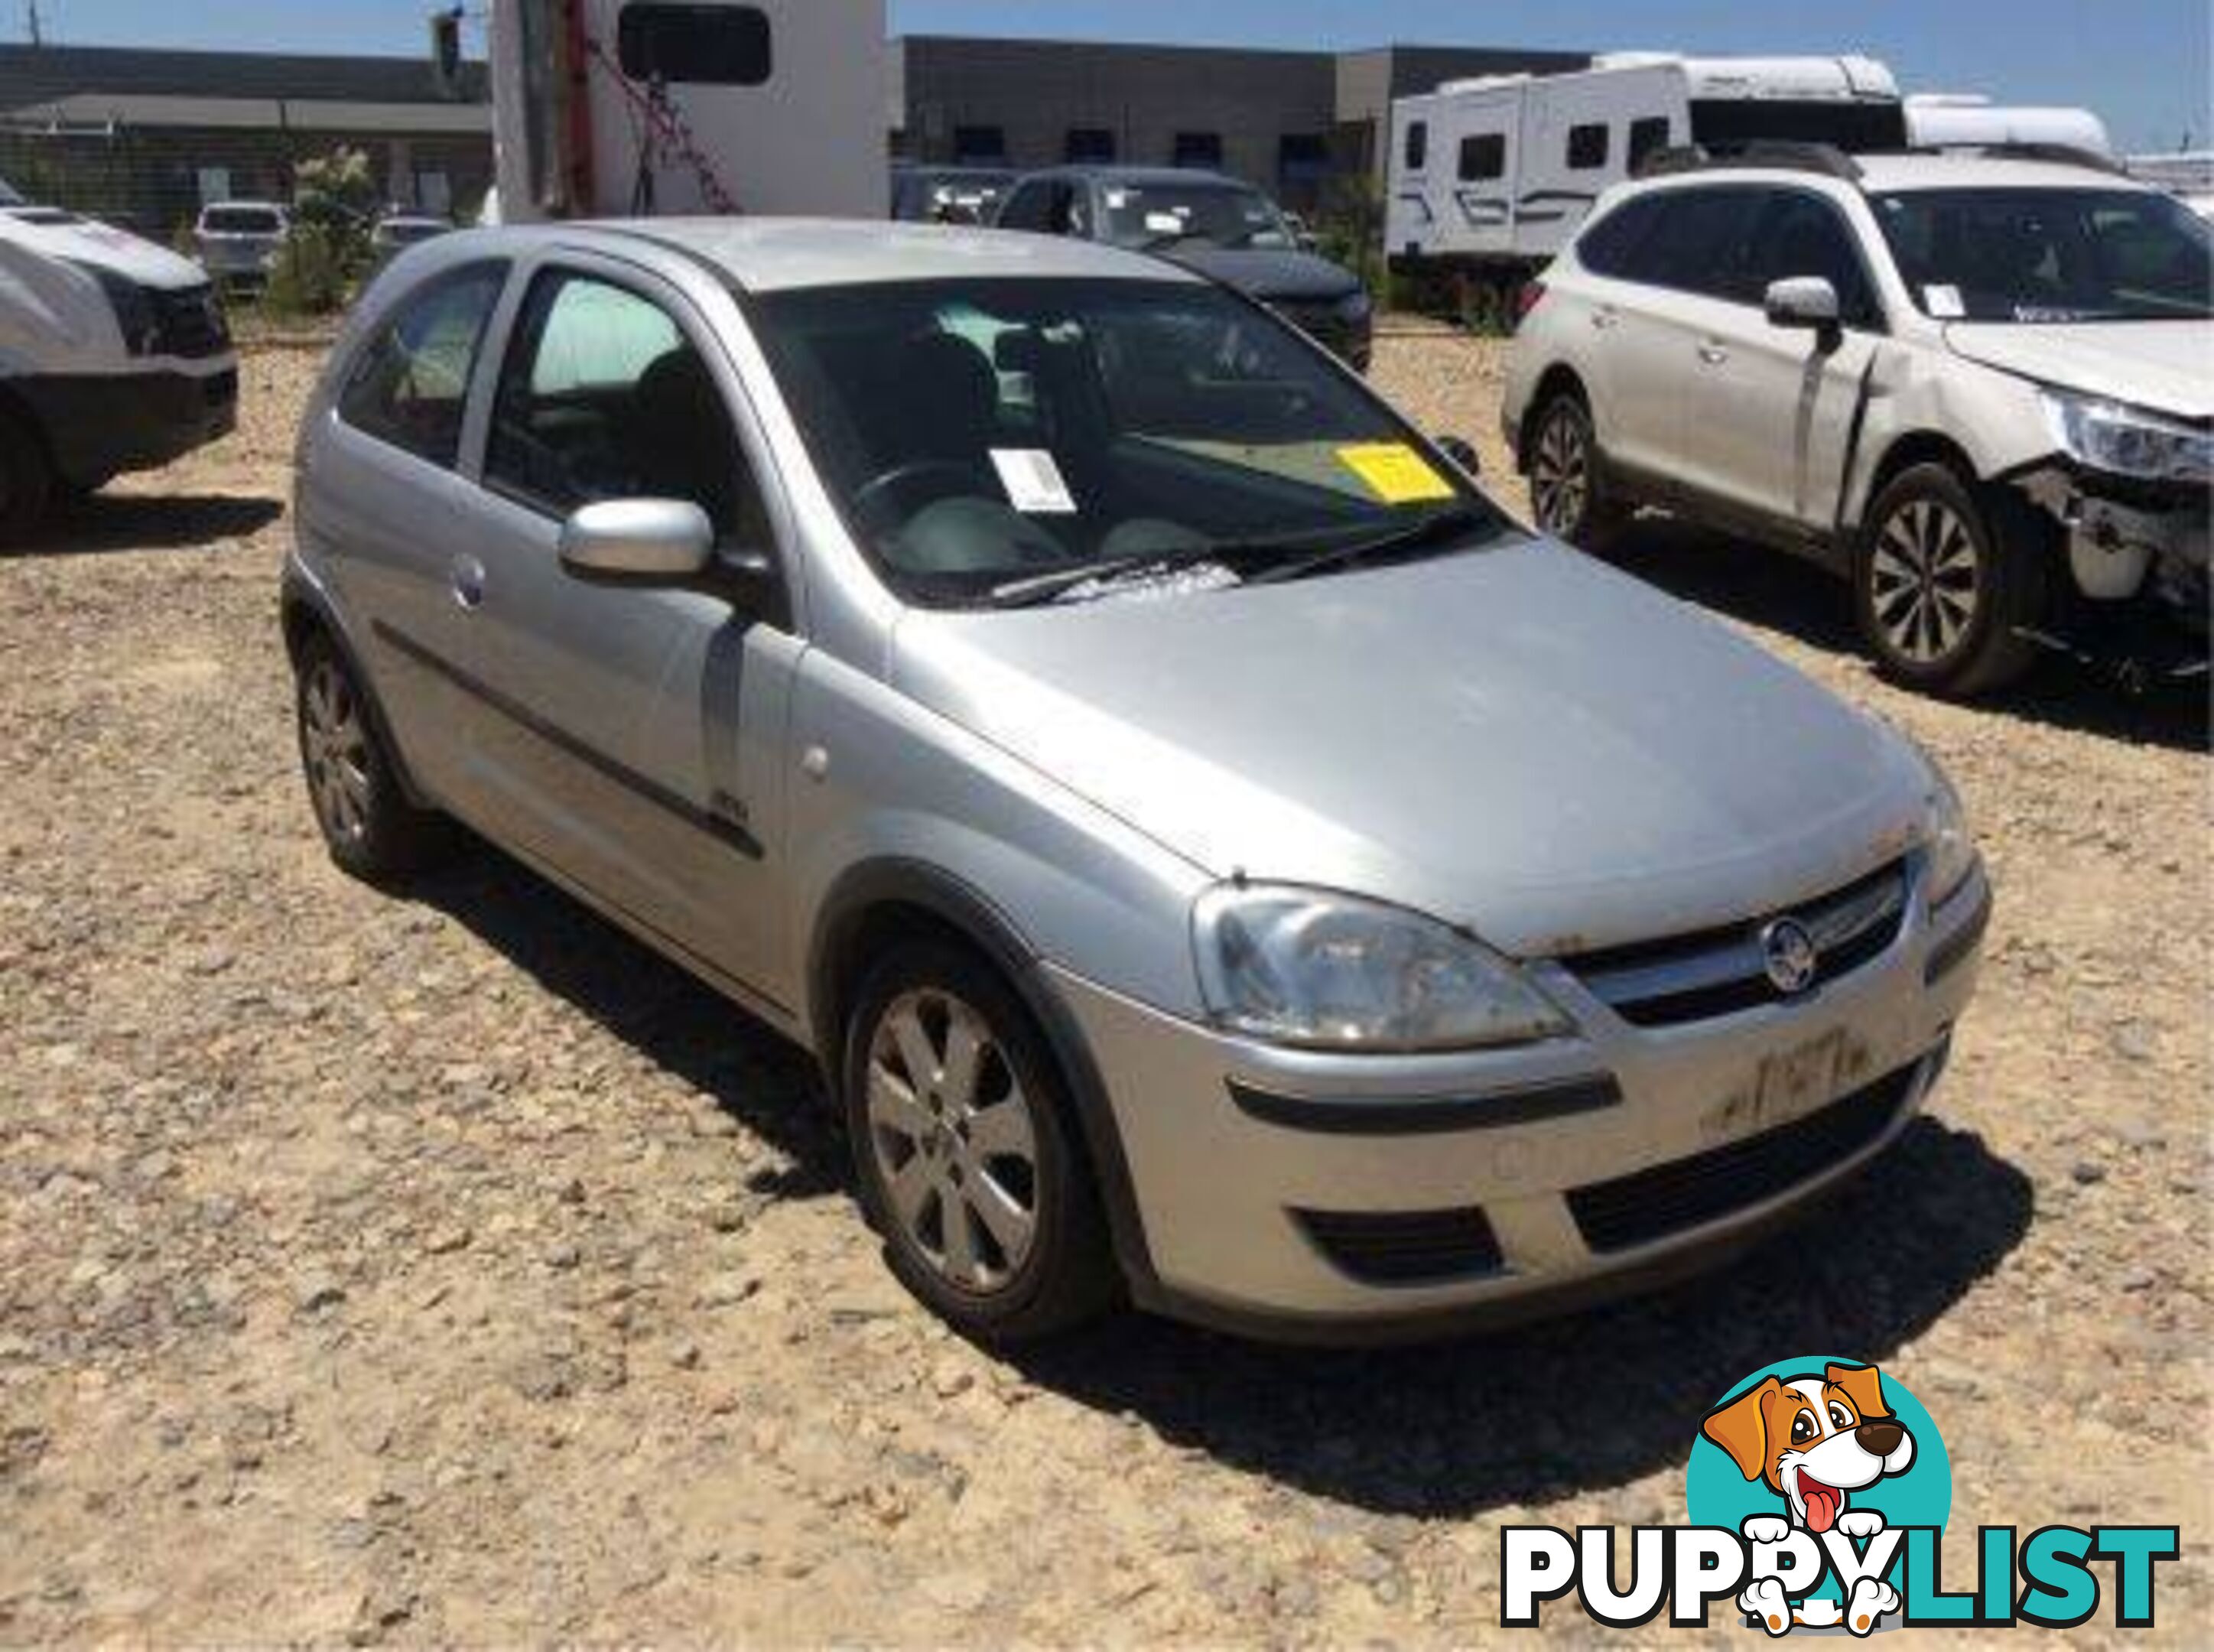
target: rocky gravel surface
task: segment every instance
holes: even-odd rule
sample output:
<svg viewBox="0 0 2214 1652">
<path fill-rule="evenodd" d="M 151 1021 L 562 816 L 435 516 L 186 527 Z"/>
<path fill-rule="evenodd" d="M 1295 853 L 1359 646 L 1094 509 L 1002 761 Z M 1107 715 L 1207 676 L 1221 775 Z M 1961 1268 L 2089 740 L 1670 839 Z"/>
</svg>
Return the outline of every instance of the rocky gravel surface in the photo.
<svg viewBox="0 0 2214 1652">
<path fill-rule="evenodd" d="M 246 427 L 216 450 L 86 504 L 0 573 L 0 1643 L 93 1640 L 1465 1643 L 1495 1632 L 1499 1526 L 1682 1520 L 1682 1472 L 1699 1416 L 1744 1371 L 1802 1352 L 1878 1359 L 1931 1406 L 1951 1447 L 1956 1525 L 2180 1521 L 2187 1558 L 2162 1570 L 2158 1643 L 2194 1641 L 2209 1624 L 2206 1185 L 2209 1109 L 2209 775 L 2205 707 L 2193 700 L 2131 704 L 2065 674 L 1973 710 L 1912 700 L 1877 682 L 1852 647 L 1836 590 L 1759 552 L 1659 529 L 1633 536 L 1619 559 L 1915 733 L 1951 766 L 1975 813 L 2002 896 L 1983 992 L 1933 1112 L 1845 1196 L 1729 1270 L 1648 1300 L 1453 1346 L 1364 1354 L 1281 1353 L 1135 1319 L 1014 1361 L 953 1340 L 892 1287 L 855 1217 L 809 1065 L 716 999 L 490 852 L 395 895 L 348 883 L 321 855 L 296 774 L 274 607 L 292 422 L 317 356 L 312 342 L 276 342 L 248 355 Z M 1496 348 L 1421 333 L 1385 340 L 1376 378 L 1422 422 L 1496 450 Z"/>
</svg>

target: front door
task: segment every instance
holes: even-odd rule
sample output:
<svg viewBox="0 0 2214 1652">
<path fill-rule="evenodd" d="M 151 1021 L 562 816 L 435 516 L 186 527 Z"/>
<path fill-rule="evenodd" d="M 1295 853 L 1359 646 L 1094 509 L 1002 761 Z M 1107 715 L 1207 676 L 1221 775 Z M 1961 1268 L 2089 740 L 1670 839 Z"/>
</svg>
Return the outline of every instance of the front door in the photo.
<svg viewBox="0 0 2214 1652">
<path fill-rule="evenodd" d="M 774 894 L 786 798 L 784 738 L 792 677 L 801 653 L 775 583 L 713 576 L 686 588 L 587 582 L 566 571 L 557 554 L 563 521 L 582 505 L 615 499 L 682 499 L 699 504 L 714 523 L 723 553 L 779 551 L 741 430 L 751 431 L 734 370 L 682 297 L 635 271 L 582 261 L 537 271 L 518 309 L 493 391 L 479 488 L 471 498 L 482 583 L 471 614 L 480 640 L 464 664 L 492 709 L 474 751 L 482 782 L 498 794 L 501 828 L 521 849 L 776 1006 L 784 915 Z"/>
</svg>

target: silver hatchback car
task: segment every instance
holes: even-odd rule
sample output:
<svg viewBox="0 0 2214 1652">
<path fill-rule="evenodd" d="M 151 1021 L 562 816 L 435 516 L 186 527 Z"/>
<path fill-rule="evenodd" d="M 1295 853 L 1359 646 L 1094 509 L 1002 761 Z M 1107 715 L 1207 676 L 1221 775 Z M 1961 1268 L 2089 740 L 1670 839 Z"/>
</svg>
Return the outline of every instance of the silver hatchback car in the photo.
<svg viewBox="0 0 2214 1652">
<path fill-rule="evenodd" d="M 848 1123 L 861 1203 L 908 1287 L 969 1334 L 1010 1340 L 1064 1328 L 1119 1300 L 1261 1334 L 1327 1338 L 1424 1328 L 1565 1302 L 1714 1256 L 1862 1164 L 1896 1137 L 1930 1089 L 1971 993 L 1991 895 L 1951 787 L 1916 749 L 1710 621 L 1514 524 L 1455 460 L 1266 309 L 1167 264 L 1079 242 L 935 229 L 753 220 L 466 231 L 402 254 L 358 309 L 305 421 L 284 611 L 311 799 L 337 864 L 375 878 L 417 864 L 456 817 L 816 1052 Z"/>
</svg>

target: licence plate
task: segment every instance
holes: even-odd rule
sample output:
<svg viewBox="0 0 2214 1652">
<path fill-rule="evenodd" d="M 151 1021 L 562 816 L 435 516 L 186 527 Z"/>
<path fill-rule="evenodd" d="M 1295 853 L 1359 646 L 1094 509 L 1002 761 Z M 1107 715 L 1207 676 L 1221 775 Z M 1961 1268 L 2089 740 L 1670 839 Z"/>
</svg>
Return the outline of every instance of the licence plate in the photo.
<svg viewBox="0 0 2214 1652">
<path fill-rule="evenodd" d="M 1751 1086 L 1738 1092 L 1702 1118 L 1702 1133 L 1709 1139 L 1728 1139 L 1756 1134 L 1800 1119 L 1829 1104 L 1842 1092 L 1856 1065 L 1854 1049 L 1844 1030 L 1839 1029 L 1762 1060 Z"/>
</svg>

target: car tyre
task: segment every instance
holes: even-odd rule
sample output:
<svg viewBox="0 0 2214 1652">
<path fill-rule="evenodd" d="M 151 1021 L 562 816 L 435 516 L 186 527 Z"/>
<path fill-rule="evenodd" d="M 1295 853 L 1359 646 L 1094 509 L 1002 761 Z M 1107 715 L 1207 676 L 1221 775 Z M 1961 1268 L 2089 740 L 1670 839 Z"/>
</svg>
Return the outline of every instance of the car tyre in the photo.
<svg viewBox="0 0 2214 1652">
<path fill-rule="evenodd" d="M 898 945 L 866 975 L 847 1025 L 841 1070 L 847 1128 L 864 1213 L 883 1239 L 891 1270 L 910 1292 L 966 1337 L 1000 1345 L 1038 1340 L 1095 1319 L 1114 1302 L 1119 1287 L 1108 1229 L 1061 1075 L 1032 1019 L 1004 980 L 965 950 L 934 939 Z"/>
<path fill-rule="evenodd" d="M 1930 462 L 1908 467 L 1886 485 L 1870 509 L 1854 556 L 1853 584 L 1856 621 L 1881 671 L 1904 685 L 1934 694 L 1963 698 L 1995 690 L 2019 677 L 2034 663 L 2039 648 L 2024 633 L 2040 624 L 2046 609 L 2048 566 L 2041 525 L 2023 502 L 1975 488 L 1948 464 Z"/>
<path fill-rule="evenodd" d="M 11 409 L 0 408 L 0 545 L 15 545 L 30 536 L 49 513 L 58 483 L 42 435 L 28 419 Z"/>
<path fill-rule="evenodd" d="M 1589 407 L 1582 396 L 1571 389 L 1555 393 L 1542 407 L 1530 439 L 1527 467 L 1533 517 L 1541 532 L 1585 550 L 1601 550 L 1628 519 L 1629 511 L 1611 493 Z"/>
<path fill-rule="evenodd" d="M 315 817 L 332 859 L 346 873 L 371 882 L 422 869 L 441 857 L 451 846 L 450 825 L 442 815 L 414 806 L 406 795 L 377 720 L 346 659 L 327 637 L 317 632 L 302 643 L 296 664 L 296 715 L 300 755 Z"/>
</svg>

